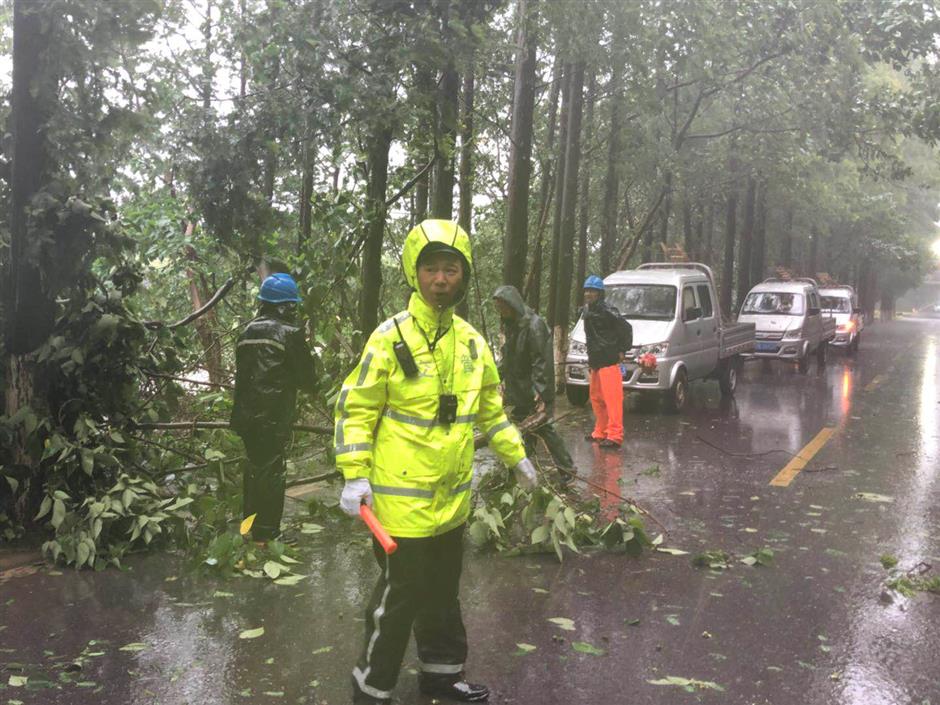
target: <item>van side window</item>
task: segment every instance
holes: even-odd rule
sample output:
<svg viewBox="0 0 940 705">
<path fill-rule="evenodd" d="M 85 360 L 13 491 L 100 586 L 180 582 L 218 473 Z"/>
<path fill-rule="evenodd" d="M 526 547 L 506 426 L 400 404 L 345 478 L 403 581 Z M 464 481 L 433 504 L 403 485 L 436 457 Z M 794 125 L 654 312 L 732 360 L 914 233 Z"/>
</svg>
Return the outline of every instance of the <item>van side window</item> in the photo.
<svg viewBox="0 0 940 705">
<path fill-rule="evenodd" d="M 690 320 L 689 312 L 696 307 L 696 305 L 693 287 L 687 286 L 683 288 L 682 302 L 683 320 L 685 321 Z"/>
<path fill-rule="evenodd" d="M 697 288 L 703 318 L 711 318 L 713 315 L 713 308 L 709 289 L 707 285 L 699 285 Z"/>
</svg>

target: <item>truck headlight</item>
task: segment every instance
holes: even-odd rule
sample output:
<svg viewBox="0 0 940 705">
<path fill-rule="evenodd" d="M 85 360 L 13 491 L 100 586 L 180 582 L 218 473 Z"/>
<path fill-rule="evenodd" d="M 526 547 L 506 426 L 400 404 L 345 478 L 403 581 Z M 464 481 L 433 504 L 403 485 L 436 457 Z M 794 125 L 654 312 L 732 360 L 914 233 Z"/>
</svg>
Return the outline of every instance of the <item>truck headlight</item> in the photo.
<svg viewBox="0 0 940 705">
<path fill-rule="evenodd" d="M 569 353 L 573 355 L 580 356 L 587 356 L 587 349 L 586 344 L 578 341 L 572 341 L 569 348 Z"/>
<path fill-rule="evenodd" d="M 667 357 L 669 345 L 668 341 L 654 344 L 642 346 L 641 345 L 637 352 L 637 357 L 644 354 L 650 353 L 657 357 Z"/>
<path fill-rule="evenodd" d="M 786 339 L 799 339 L 802 335 L 802 331 L 801 327 L 796 329 L 790 329 L 785 332 L 783 337 Z"/>
</svg>

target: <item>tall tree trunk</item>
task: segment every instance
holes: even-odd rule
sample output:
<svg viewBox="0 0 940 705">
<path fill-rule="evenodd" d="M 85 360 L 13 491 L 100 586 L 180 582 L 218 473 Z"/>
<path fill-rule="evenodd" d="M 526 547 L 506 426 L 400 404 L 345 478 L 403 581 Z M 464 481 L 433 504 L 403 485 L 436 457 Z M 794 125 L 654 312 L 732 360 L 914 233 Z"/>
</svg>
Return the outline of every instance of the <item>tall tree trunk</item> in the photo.
<svg viewBox="0 0 940 705">
<path fill-rule="evenodd" d="M 204 354 L 202 364 L 208 375 L 209 381 L 215 384 L 223 383 L 221 344 L 216 332 L 218 322 L 215 308 L 195 320 L 194 325 Z M 193 267 L 187 267 L 186 271 L 192 310 L 197 311 L 205 305 L 211 296 L 208 285 L 204 277 L 197 273 Z M 194 247 L 187 245 L 184 250 L 187 258 L 194 263 L 198 260 L 198 254 Z M 190 240 L 194 230 L 194 223 L 190 221 L 186 227 L 186 241 Z"/>
<path fill-rule="evenodd" d="M 782 265 L 789 269 L 793 267 L 793 235 L 794 209 L 792 205 L 787 208 L 784 230 L 781 245 L 781 256 L 780 260 Z"/>
<path fill-rule="evenodd" d="M 751 266 L 751 282 L 756 283 L 761 281 L 765 278 L 766 256 L 766 233 L 767 211 L 767 180 L 760 179 L 758 185 L 755 220 L 753 251 Z"/>
<path fill-rule="evenodd" d="M 570 313 L 572 276 L 573 272 L 573 248 L 576 224 L 576 211 L 580 158 L 580 145 L 585 67 L 582 60 L 573 64 L 569 91 L 570 99 L 565 156 L 565 167 L 563 185 L 561 235 L 559 243 L 559 259 L 558 279 L 554 285 L 555 305 L 555 342 L 556 380 L 559 379 L 558 364 L 563 362 L 564 352 L 567 348 L 567 337 Z"/>
<path fill-rule="evenodd" d="M 579 307 L 583 302 L 583 290 L 582 285 L 586 277 L 589 221 L 590 221 L 590 183 L 591 169 L 586 168 L 581 170 L 581 183 L 579 191 L 578 242 L 578 255 L 576 273 L 574 278 L 572 296 Z M 588 98 L 585 112 L 582 144 L 589 144 L 593 138 L 594 128 L 594 112 L 597 88 L 596 75 L 592 70 L 588 83 Z"/>
<path fill-rule="evenodd" d="M 378 322 L 379 299 L 382 281 L 381 260 L 386 214 L 385 202 L 388 176 L 388 162 L 393 133 L 390 125 L 386 123 L 376 126 L 370 140 L 369 155 L 369 178 L 367 188 L 367 233 L 362 255 L 361 292 L 359 302 L 359 313 L 360 329 L 366 336 L 375 328 Z"/>
<path fill-rule="evenodd" d="M 683 231 L 683 238 L 684 248 L 691 261 L 695 261 L 694 252 L 694 241 L 692 217 L 692 209 L 687 191 L 682 203 Z"/>
<path fill-rule="evenodd" d="M 818 227 L 814 225 L 811 229 L 810 246 L 806 267 L 806 276 L 815 277 L 818 268 L 819 252 L 819 246 L 821 238 L 821 233 Z"/>
<path fill-rule="evenodd" d="M 611 271 L 615 245 L 617 239 L 618 211 L 623 153 L 621 136 L 623 107 L 623 76 L 625 72 L 625 55 L 618 51 L 618 58 L 614 65 L 608 90 L 609 94 L 608 101 L 610 105 L 609 130 L 602 228 L 600 251 L 600 268 L 603 276 Z"/>
<path fill-rule="evenodd" d="M 436 143 L 438 130 L 435 79 L 432 69 L 424 62 L 416 67 L 415 80 L 415 101 L 423 110 L 423 117 L 419 122 L 417 138 L 428 139 L 429 134 Z M 413 216 L 416 223 L 420 223 L 427 218 L 429 213 L 432 169 L 424 173 L 415 185 L 415 203 Z M 414 155 L 416 169 L 420 169 L 433 157 L 437 157 L 432 142 L 428 143 L 419 143 L 415 157 Z"/>
<path fill-rule="evenodd" d="M 721 280 L 720 295 L 721 310 L 726 316 L 731 317 L 733 304 L 732 298 L 734 283 L 734 262 L 736 231 L 737 201 L 736 185 L 732 181 L 726 203 L 726 213 L 722 276 Z"/>
<path fill-rule="evenodd" d="M 702 243 L 703 259 L 709 266 L 717 260 L 713 251 L 714 223 L 714 218 L 716 206 L 713 198 L 709 198 L 705 206 L 704 225 L 704 238 L 699 240 Z"/>
<path fill-rule="evenodd" d="M 439 125 L 434 172 L 433 192 L 431 198 L 431 213 L 433 218 L 451 219 L 453 215 L 453 196 L 455 179 L 454 164 L 455 149 L 458 131 L 458 114 L 460 79 L 452 52 L 448 57 L 442 73 L 438 101 L 438 113 Z M 441 34 L 444 46 L 455 40 L 449 25 L 451 15 L 451 0 L 443 0 L 441 11 Z"/>
<path fill-rule="evenodd" d="M 212 40 L 213 36 L 212 14 L 214 6 L 214 0 L 206 0 L 205 9 L 205 19 L 201 29 L 203 36 L 203 63 L 201 69 L 201 90 L 205 124 L 209 123 L 209 114 L 211 107 L 213 82 L 215 71 L 215 65 L 212 58 L 213 50 Z"/>
<path fill-rule="evenodd" d="M 658 244 L 664 245 L 668 243 L 668 231 L 672 208 L 673 190 L 673 183 L 674 177 L 671 170 L 665 174 L 665 191 L 666 195 L 660 212 Z M 645 261 L 649 262 L 658 259 L 658 254 L 651 242 Z M 649 233 L 654 233 L 651 227 Z"/>
<path fill-rule="evenodd" d="M 463 79 L 462 101 L 461 140 L 461 154 L 459 174 L 459 224 L 467 233 L 471 233 L 472 219 L 472 203 L 474 184 L 474 166 L 473 162 L 474 142 L 474 125 L 473 121 L 475 92 L 475 81 L 474 66 L 472 61 Z"/>
<path fill-rule="evenodd" d="M 299 208 L 299 231 L 297 245 L 297 251 L 300 255 L 304 248 L 310 241 L 312 229 L 313 166 L 313 154 L 312 137 L 308 135 L 302 149 L 302 169 L 301 188 Z"/>
<path fill-rule="evenodd" d="M 753 242 L 755 218 L 755 205 L 757 182 L 753 176 L 748 176 L 747 187 L 744 208 L 744 221 L 741 236 L 740 256 L 738 261 L 737 272 L 738 276 L 737 283 L 737 303 L 741 303 L 751 287 L 751 265 L 753 250 Z"/>
<path fill-rule="evenodd" d="M 559 125 L 559 137 L 554 178 L 554 201 L 552 223 L 552 255 L 548 289 L 547 322 L 553 328 L 556 321 L 556 307 L 557 303 L 556 288 L 559 277 L 559 269 L 560 261 L 559 257 L 562 225 L 562 205 L 566 164 L 566 156 L 567 138 L 571 96 L 571 88 L 573 69 L 572 65 L 566 61 L 563 70 L 563 79 L 561 111 Z"/>
<path fill-rule="evenodd" d="M 561 92 L 563 65 L 557 54 L 554 61 L 549 99 L 547 133 L 541 165 L 541 180 L 539 192 L 540 209 L 536 226 L 536 238 L 532 261 L 525 287 L 525 296 L 528 304 L 536 311 L 540 310 L 541 277 L 543 258 L 543 236 L 548 220 L 551 203 L 553 178 L 552 161 L 556 128 L 559 96 Z"/>
<path fill-rule="evenodd" d="M 528 240 L 528 209 L 530 182 L 536 71 L 536 48 L 537 0 L 518 0 L 516 11 L 517 32 L 514 89 L 511 128 L 511 146 L 508 177 L 508 192 L 503 252 L 502 281 L 522 289 L 525 278 Z"/>
<path fill-rule="evenodd" d="M 29 0 L 13 0 L 13 46 L 11 107 L 9 121 L 11 151 L 10 156 L 9 248 L 3 273 L 3 331 L 5 343 L 3 411 L 10 416 L 28 406 L 41 413 L 43 401 L 36 396 L 32 352 L 46 340 L 53 330 L 56 310 L 53 295 L 44 285 L 28 214 L 31 201 L 41 188 L 49 165 L 46 138 L 46 127 L 56 99 L 56 81 L 45 54 L 57 19 L 48 9 Z M 13 465 L 21 467 L 20 473 L 9 467 L 21 482 L 18 501 L 12 509 L 14 522 L 25 525 L 31 523 L 42 494 L 44 479 L 41 466 L 31 463 L 25 430 L 14 436 L 10 454 Z"/>
</svg>

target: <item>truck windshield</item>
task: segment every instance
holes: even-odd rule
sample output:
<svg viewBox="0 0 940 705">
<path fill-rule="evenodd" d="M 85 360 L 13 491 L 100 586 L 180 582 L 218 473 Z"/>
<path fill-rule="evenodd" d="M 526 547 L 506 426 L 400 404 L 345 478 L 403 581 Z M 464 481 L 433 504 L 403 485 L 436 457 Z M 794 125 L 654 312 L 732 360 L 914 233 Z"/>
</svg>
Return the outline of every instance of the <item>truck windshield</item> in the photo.
<svg viewBox="0 0 940 705">
<path fill-rule="evenodd" d="M 821 296 L 821 309 L 828 312 L 843 313 L 851 313 L 851 307 L 849 299 L 847 298 L 835 296 Z"/>
<path fill-rule="evenodd" d="M 804 311 L 803 298 L 801 294 L 782 292 L 751 292 L 746 298 L 741 310 L 741 314 L 790 315 L 802 315 Z"/>
<path fill-rule="evenodd" d="M 628 319 L 673 320 L 675 316 L 677 291 L 676 287 L 667 285 L 637 285 L 619 285 L 611 287 L 607 290 L 606 295 L 608 302 L 619 310 L 621 315 Z"/>
</svg>

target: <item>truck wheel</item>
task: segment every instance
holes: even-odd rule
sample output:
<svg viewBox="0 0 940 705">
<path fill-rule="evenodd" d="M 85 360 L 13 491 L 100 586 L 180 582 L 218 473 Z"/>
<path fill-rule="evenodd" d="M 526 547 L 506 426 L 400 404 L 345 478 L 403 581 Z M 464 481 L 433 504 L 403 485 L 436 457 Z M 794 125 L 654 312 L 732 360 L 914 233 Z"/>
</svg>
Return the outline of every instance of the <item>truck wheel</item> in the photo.
<svg viewBox="0 0 940 705">
<path fill-rule="evenodd" d="M 687 405 L 689 393 L 689 385 L 687 375 L 685 369 L 680 369 L 671 388 L 667 393 L 664 400 L 666 411 L 670 413 L 680 413 Z"/>
<path fill-rule="evenodd" d="M 566 396 L 570 404 L 577 406 L 581 406 L 585 405 L 589 398 L 589 387 L 587 386 L 566 384 Z"/>
<path fill-rule="evenodd" d="M 816 351 L 817 365 L 818 368 L 824 368 L 827 362 L 828 352 L 828 341 L 821 341 Z"/>
<path fill-rule="evenodd" d="M 740 362 L 738 356 L 733 357 L 725 360 L 721 363 L 721 368 L 719 374 L 719 384 L 720 390 L 723 396 L 733 396 L 736 388 L 740 369 Z"/>
<path fill-rule="evenodd" d="M 803 356 L 798 359 L 798 371 L 802 374 L 806 374 L 808 371 L 808 354 L 804 354 Z"/>
</svg>

